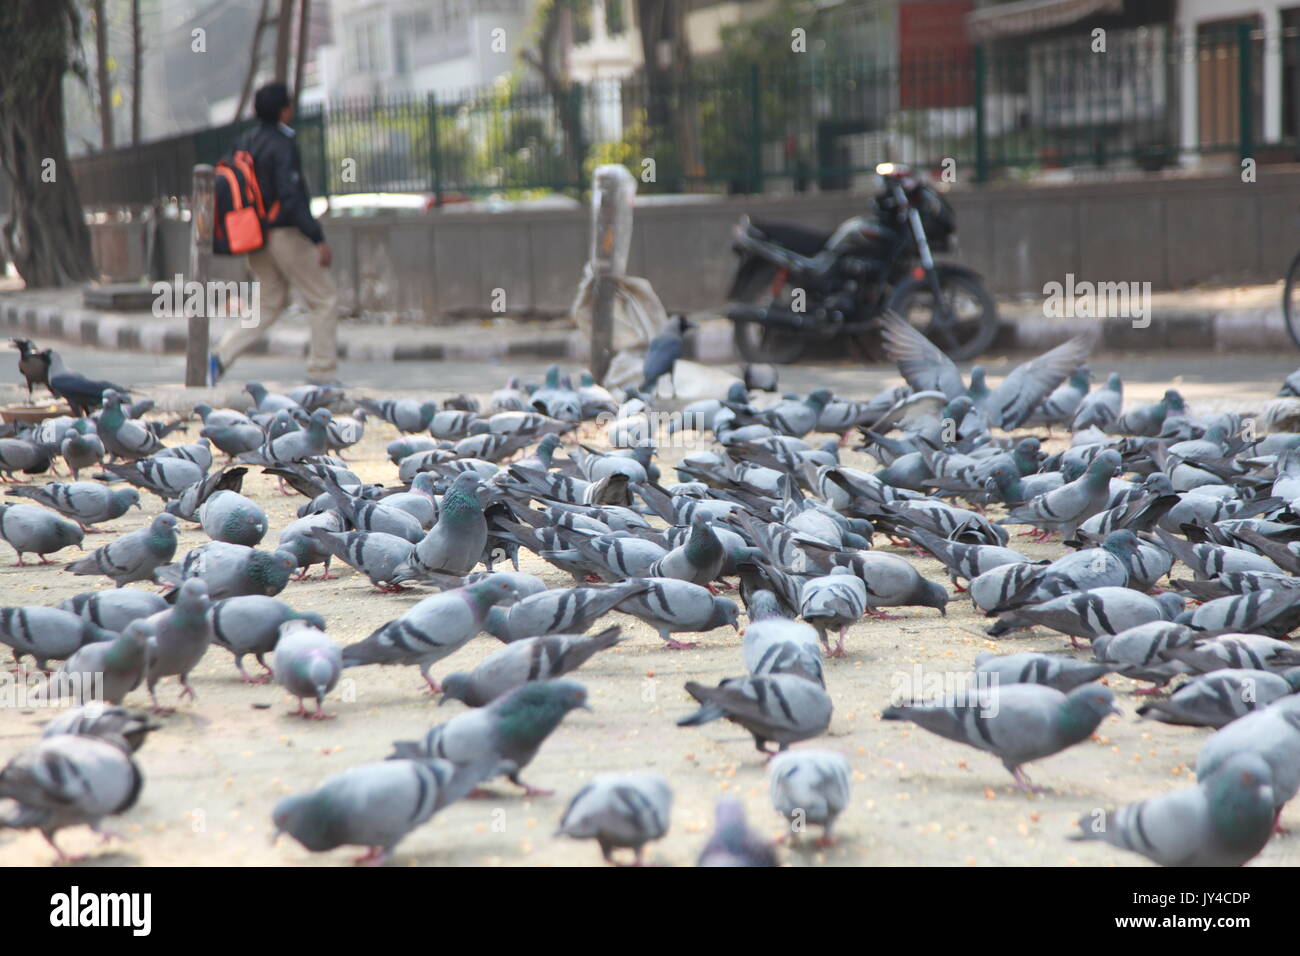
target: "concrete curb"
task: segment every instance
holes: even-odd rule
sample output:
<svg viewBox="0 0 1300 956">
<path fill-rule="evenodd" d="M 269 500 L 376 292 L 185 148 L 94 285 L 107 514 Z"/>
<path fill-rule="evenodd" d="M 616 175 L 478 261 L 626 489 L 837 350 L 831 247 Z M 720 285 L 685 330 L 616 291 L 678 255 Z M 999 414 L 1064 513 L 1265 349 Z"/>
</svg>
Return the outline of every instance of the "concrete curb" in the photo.
<svg viewBox="0 0 1300 956">
<path fill-rule="evenodd" d="M 1049 318 L 1020 304 L 1003 304 L 1003 323 L 994 349 L 1009 352 L 1041 352 L 1073 336 L 1101 330 L 1097 348 L 1102 351 L 1133 352 L 1179 350 L 1218 352 L 1294 350 L 1279 307 L 1208 310 L 1173 308 L 1153 314 L 1148 325 L 1138 328 L 1128 319 L 1104 320 Z M 345 322 L 340 331 L 341 358 L 374 361 L 456 361 L 475 362 L 517 360 L 587 361 L 589 345 L 579 331 L 548 330 L 528 336 L 483 334 L 470 339 L 440 338 L 436 330 L 394 330 L 390 327 L 351 327 Z M 0 300 L 0 329 L 5 334 L 57 340 L 114 350 L 161 354 L 184 354 L 187 334 L 180 322 L 88 311 L 60 306 Z M 731 324 L 723 318 L 707 318 L 699 322 L 699 330 L 687 338 L 686 356 L 709 365 L 736 361 Z M 272 330 L 253 353 L 300 358 L 307 353 L 307 329 L 290 327 Z"/>
</svg>

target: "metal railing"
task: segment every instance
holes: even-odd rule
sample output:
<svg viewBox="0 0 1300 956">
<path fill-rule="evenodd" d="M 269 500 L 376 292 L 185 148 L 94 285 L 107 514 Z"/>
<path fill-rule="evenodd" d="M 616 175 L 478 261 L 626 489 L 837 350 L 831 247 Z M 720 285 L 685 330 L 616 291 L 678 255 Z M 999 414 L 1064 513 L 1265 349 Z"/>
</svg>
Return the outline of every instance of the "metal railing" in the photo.
<svg viewBox="0 0 1300 956">
<path fill-rule="evenodd" d="M 977 183 L 1069 166 L 1154 170 L 1178 164 L 1183 155 L 1213 153 L 1245 158 L 1264 148 L 1294 152 L 1300 142 L 1300 36 L 1278 36 L 1266 52 L 1264 36 L 1243 26 L 1200 38 L 1192 48 L 1175 43 L 1171 25 L 1111 31 L 1105 52 L 1095 50 L 1089 36 L 980 46 L 906 58 L 890 65 L 793 55 L 780 64 L 732 68 L 702 65 L 656 89 L 639 77 L 572 85 L 562 96 L 507 83 L 453 97 L 421 95 L 335 102 L 296 120 L 306 175 L 316 194 L 418 192 L 447 202 L 490 194 L 581 193 L 599 163 L 622 162 L 638 176 L 640 192 L 783 192 L 861 187 L 878 161 L 890 158 Z M 246 122 L 75 160 L 75 172 L 85 205 L 137 204 L 186 193 L 193 164 L 219 159 Z M 1280 56 L 1281 131 L 1267 143 L 1261 134 L 1265 60 Z"/>
</svg>

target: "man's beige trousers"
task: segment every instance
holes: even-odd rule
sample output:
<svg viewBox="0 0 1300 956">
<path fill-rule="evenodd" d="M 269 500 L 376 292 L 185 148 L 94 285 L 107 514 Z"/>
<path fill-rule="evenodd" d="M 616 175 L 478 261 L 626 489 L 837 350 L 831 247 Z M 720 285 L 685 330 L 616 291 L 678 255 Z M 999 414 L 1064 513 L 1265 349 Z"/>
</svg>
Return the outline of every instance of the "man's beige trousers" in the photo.
<svg viewBox="0 0 1300 956">
<path fill-rule="evenodd" d="M 331 381 L 337 377 L 337 294 L 335 284 L 328 270 L 319 266 L 317 247 L 295 227 L 269 229 L 266 245 L 248 256 L 249 265 L 260 286 L 260 321 L 251 328 L 238 327 L 227 333 L 217 346 L 217 355 L 224 368 L 229 368 L 236 358 L 251 348 L 283 315 L 289 303 L 290 287 L 296 288 L 309 309 L 310 337 L 307 377 L 314 381 Z"/>
</svg>

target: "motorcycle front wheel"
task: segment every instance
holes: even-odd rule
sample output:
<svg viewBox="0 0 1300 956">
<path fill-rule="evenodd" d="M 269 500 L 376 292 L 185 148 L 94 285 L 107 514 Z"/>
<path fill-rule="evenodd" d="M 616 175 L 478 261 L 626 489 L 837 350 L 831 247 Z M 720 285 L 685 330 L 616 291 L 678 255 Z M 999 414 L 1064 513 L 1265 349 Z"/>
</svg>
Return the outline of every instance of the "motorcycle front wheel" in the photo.
<svg viewBox="0 0 1300 956">
<path fill-rule="evenodd" d="M 904 318 L 955 361 L 968 360 L 981 354 L 992 344 L 998 330 L 998 320 L 996 304 L 978 276 L 964 269 L 939 264 L 937 274 L 944 310 L 936 308 L 935 298 L 928 279 L 910 276 L 894 288 L 886 307 Z"/>
<path fill-rule="evenodd" d="M 743 360 L 752 364 L 768 363 L 773 364 L 788 364 L 798 361 L 804 354 L 807 348 L 807 337 L 800 331 L 754 322 L 737 321 L 734 325 L 733 336 L 737 351 Z"/>
</svg>

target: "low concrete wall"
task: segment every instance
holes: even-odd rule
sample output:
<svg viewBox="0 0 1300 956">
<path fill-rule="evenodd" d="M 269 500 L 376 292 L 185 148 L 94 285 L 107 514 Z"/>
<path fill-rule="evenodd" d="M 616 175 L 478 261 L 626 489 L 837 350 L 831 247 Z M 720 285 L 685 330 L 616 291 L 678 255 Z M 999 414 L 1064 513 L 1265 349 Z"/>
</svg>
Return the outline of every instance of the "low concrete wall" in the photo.
<svg viewBox="0 0 1300 956">
<path fill-rule="evenodd" d="M 997 186 L 953 189 L 948 195 L 958 217 L 960 248 L 956 258 L 983 274 L 996 295 L 1041 295 L 1044 284 L 1073 273 L 1078 281 L 1148 281 L 1156 291 L 1197 285 L 1265 282 L 1280 278 L 1300 244 L 1300 167 L 1261 167 L 1258 183 L 1243 183 L 1236 177 L 1163 178 L 1054 186 Z M 343 309 L 347 311 L 390 311 L 436 316 L 461 310 L 490 311 L 495 290 L 503 290 L 507 311 L 567 310 L 588 253 L 588 212 L 578 210 L 332 219 L 325 222 Z M 867 208 L 869 196 L 830 193 L 820 196 L 761 199 L 742 198 L 637 209 L 629 271 L 650 280 L 669 310 L 711 309 L 722 302 L 733 265 L 729 231 L 741 214 L 828 229 Z M 167 277 L 186 270 L 187 224 L 163 223 L 154 271 Z M 241 261 L 218 258 L 216 268 L 220 278 L 240 278 Z"/>
</svg>

